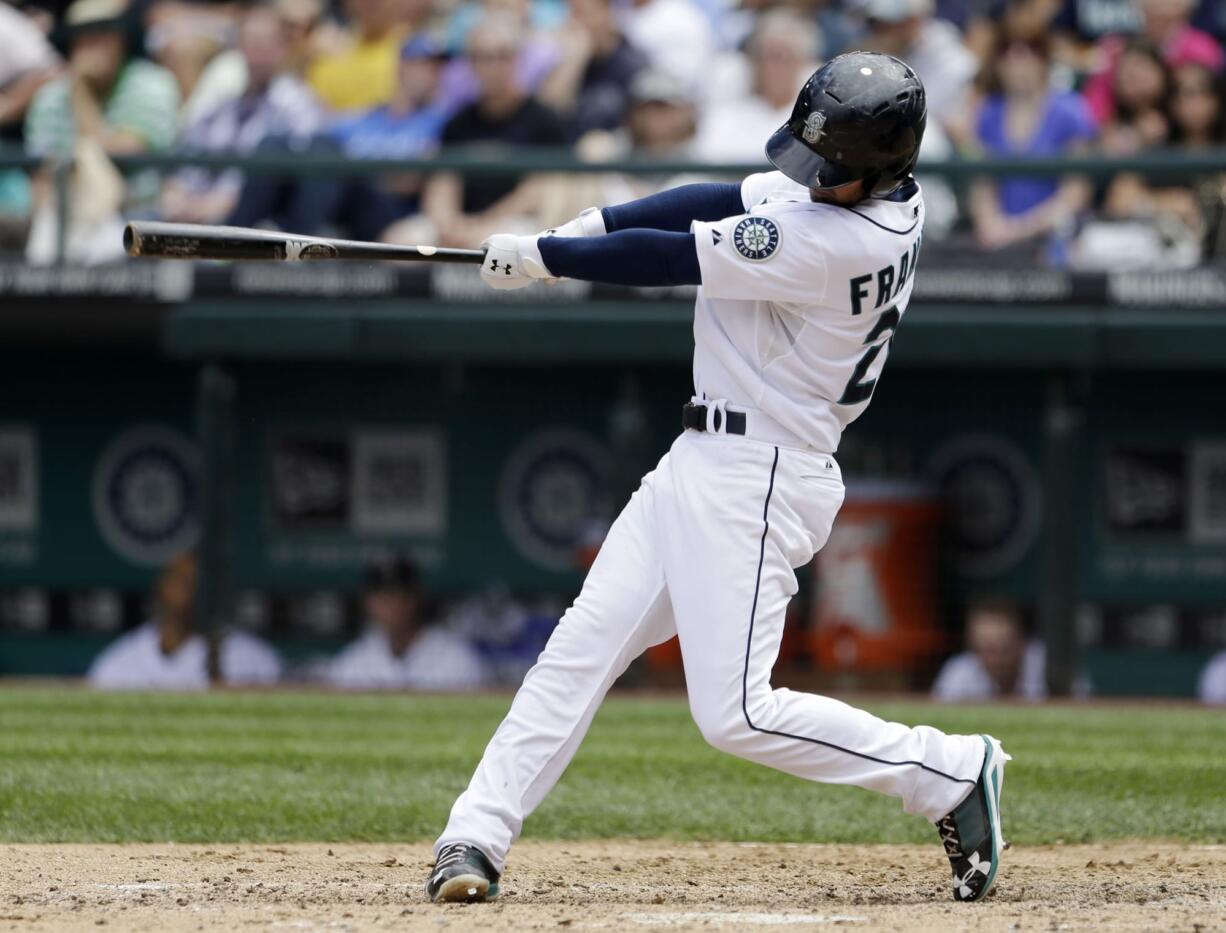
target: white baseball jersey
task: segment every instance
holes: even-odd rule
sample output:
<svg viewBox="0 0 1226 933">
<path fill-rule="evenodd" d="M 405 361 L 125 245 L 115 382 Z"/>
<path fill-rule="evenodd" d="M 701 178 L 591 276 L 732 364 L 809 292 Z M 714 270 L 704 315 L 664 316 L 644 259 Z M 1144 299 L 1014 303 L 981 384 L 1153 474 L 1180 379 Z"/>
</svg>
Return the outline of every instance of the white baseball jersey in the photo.
<svg viewBox="0 0 1226 933">
<path fill-rule="evenodd" d="M 209 688 L 208 665 L 208 644 L 202 635 L 193 634 L 170 656 L 162 652 L 157 621 L 151 621 L 115 640 L 95 659 L 88 673 L 90 685 L 97 688 L 123 690 L 203 690 Z M 276 683 L 282 674 L 282 664 L 274 649 L 257 637 L 241 631 L 230 631 L 222 641 L 218 658 L 223 682 L 232 685 L 266 685 Z"/>
<path fill-rule="evenodd" d="M 1208 704 L 1226 705 L 1226 652 L 1221 652 L 1213 657 L 1202 671 L 1198 685 L 1198 696 L 1201 701 Z"/>
<path fill-rule="evenodd" d="M 430 628 L 422 631 L 401 656 L 393 654 L 390 642 L 385 633 L 376 627 L 371 628 L 340 652 L 329 664 L 324 679 L 333 687 L 358 690 L 397 689 L 436 691 L 459 691 L 479 689 L 487 683 L 485 666 L 474 648 L 461 636 L 440 628 Z"/>
<path fill-rule="evenodd" d="M 694 377 L 696 393 L 763 411 L 816 451 L 835 453 L 843 429 L 866 408 L 888 354 L 889 343 L 911 296 L 924 216 L 920 186 L 910 183 L 891 199 L 872 199 L 847 207 L 811 201 L 808 190 L 776 171 L 748 176 L 741 185 L 746 213 L 711 223 L 693 222 L 702 281 L 696 300 Z"/>
</svg>

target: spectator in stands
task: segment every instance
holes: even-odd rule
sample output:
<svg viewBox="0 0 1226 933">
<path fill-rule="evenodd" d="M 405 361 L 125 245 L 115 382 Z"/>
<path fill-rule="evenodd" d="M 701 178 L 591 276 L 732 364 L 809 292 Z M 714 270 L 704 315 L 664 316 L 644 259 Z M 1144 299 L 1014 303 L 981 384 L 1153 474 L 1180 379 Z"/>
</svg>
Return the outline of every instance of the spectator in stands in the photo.
<svg viewBox="0 0 1226 933">
<path fill-rule="evenodd" d="M 525 92 L 516 79 L 515 68 L 524 37 L 518 20 L 503 14 L 491 14 L 474 26 L 468 36 L 468 55 L 480 85 L 480 98 L 454 115 L 442 131 L 443 146 L 530 147 L 563 145 L 567 139 L 559 117 Z M 493 232 L 521 229 L 526 233 L 547 225 L 539 217 L 542 177 L 500 177 L 468 179 L 444 172 L 431 177 L 422 204 L 442 245 L 475 247 Z"/>
<path fill-rule="evenodd" d="M 332 30 L 323 28 L 325 7 L 324 0 L 274 0 L 288 34 L 287 40 L 290 50 L 288 66 L 291 73 L 304 77 L 313 60 L 321 54 L 323 45 L 332 34 Z"/>
<path fill-rule="evenodd" d="M 1143 39 L 1136 39 L 1128 43 L 1122 50 L 1114 72 L 1111 92 L 1112 104 L 1109 117 L 1102 127 L 1102 148 L 1112 155 L 1133 155 L 1143 150 L 1165 146 L 1170 136 L 1168 113 L 1171 83 L 1170 71 L 1157 48 Z"/>
<path fill-rule="evenodd" d="M 787 121 L 794 104 L 797 90 L 816 67 L 822 37 L 814 22 L 784 8 L 763 14 L 749 42 L 746 80 L 740 82 L 741 92 L 735 96 L 719 96 L 709 102 L 700 123 L 695 149 L 699 160 L 715 162 L 760 162 L 764 159 L 761 142 Z"/>
<path fill-rule="evenodd" d="M 1024 16 L 1040 18 L 1049 23 L 1060 10 L 1061 0 L 935 0 L 934 16 L 955 26 L 962 34 L 964 42 L 981 63 L 986 60 L 993 47 L 999 22 L 1004 18 L 1006 7 L 1018 7 Z"/>
<path fill-rule="evenodd" d="M 715 36 L 709 19 L 696 4 L 686 0 L 630 0 L 624 12 L 623 26 L 632 45 L 643 52 L 653 69 L 666 72 L 680 80 L 689 94 L 697 100 L 704 97 L 706 73 L 715 50 Z"/>
<path fill-rule="evenodd" d="M 400 555 L 389 555 L 371 563 L 366 571 L 364 601 L 368 624 L 366 632 L 337 655 L 326 667 L 323 678 L 332 686 L 347 689 L 398 689 L 444 691 L 476 690 L 488 683 L 485 665 L 473 647 L 464 639 L 440 627 L 428 625 L 422 617 L 424 598 L 415 566 Z"/>
<path fill-rule="evenodd" d="M 633 78 L 647 67 L 647 59 L 624 35 L 617 21 L 613 0 L 570 0 L 570 18 L 564 25 L 559 45 L 564 56 L 542 87 L 539 95 L 541 101 L 565 117 L 569 136 L 575 140 L 592 130 L 614 131 L 621 123 L 630 102 L 629 91 Z"/>
<path fill-rule="evenodd" d="M 1054 90 L 1049 83 L 1050 56 L 1048 38 L 1016 39 L 1003 32 L 989 70 L 988 92 L 977 116 L 976 138 L 985 156 L 1056 156 L 1082 151 L 1095 136 L 1096 128 L 1083 100 L 1073 93 Z M 1090 190 L 1085 181 L 1077 178 L 1005 177 L 994 180 L 978 179 L 971 190 L 970 209 L 977 241 L 986 249 L 998 249 L 1068 235 L 1078 214 L 1088 205 Z"/>
<path fill-rule="evenodd" d="M 1108 221 L 1124 222 L 1123 226 L 1094 225 L 1083 237 L 1084 266 L 1104 265 L 1114 252 L 1120 264 L 1134 267 L 1187 268 L 1200 262 L 1205 251 L 1214 251 L 1217 230 L 1221 225 L 1223 177 L 1202 180 L 1184 178 L 1151 179 L 1129 172 L 1114 176 L 1104 198 L 1104 214 Z M 1172 90 L 1165 113 L 1141 115 L 1129 138 L 1120 138 L 1130 131 L 1127 124 L 1115 129 L 1115 151 L 1128 153 L 1164 147 L 1168 141 L 1188 149 L 1206 149 L 1226 141 L 1220 76 L 1200 64 L 1185 64 L 1171 75 Z M 1127 54 L 1117 73 L 1123 75 L 1128 69 Z M 1117 123 L 1122 123 L 1126 111 L 1122 106 L 1117 112 Z M 1151 125 L 1150 136 L 1145 136 L 1145 125 Z"/>
<path fill-rule="evenodd" d="M 274 650 L 258 638 L 240 631 L 232 631 L 210 640 L 195 629 L 194 610 L 198 579 L 198 566 L 193 555 L 184 555 L 167 566 L 155 585 L 153 618 L 141 627 L 117 639 L 95 659 L 88 673 L 89 683 L 96 688 L 134 690 L 204 690 L 212 683 L 231 685 L 265 685 L 275 683 L 281 676 L 282 664 Z"/>
<path fill-rule="evenodd" d="M 42 87 L 33 98 L 26 116 L 25 139 L 27 151 L 39 156 L 67 157 L 73 154 L 74 143 L 80 135 L 94 139 L 108 155 L 124 155 L 168 148 L 174 141 L 179 95 L 174 77 L 165 69 L 133 55 L 128 46 L 128 9 L 126 0 L 76 0 L 66 13 L 65 26 L 68 37 L 68 74 Z"/>
<path fill-rule="evenodd" d="M 112 261 L 121 257 L 122 209 L 152 209 L 160 186 L 155 172 L 141 172 L 122 179 L 110 158 L 164 149 L 173 143 L 179 97 L 175 78 L 163 68 L 129 53 L 130 18 L 127 0 L 76 0 L 65 15 L 68 49 L 67 73 L 39 89 L 26 114 L 25 147 L 35 156 L 73 160 L 67 229 L 61 233 L 56 191 L 45 173 L 36 180 L 30 231 L 26 247 L 27 261 L 44 265 L 56 259 L 62 239 L 65 260 L 86 264 Z"/>
<path fill-rule="evenodd" d="M 1221 46 L 1214 37 L 1192 26 L 1190 20 L 1195 0 L 1137 0 L 1141 14 L 1140 38 L 1157 49 L 1164 62 L 1171 68 L 1190 63 L 1200 64 L 1216 72 L 1221 71 L 1226 60 Z M 1093 113 L 1101 124 L 1112 118 L 1117 102 L 1113 94 L 1116 83 L 1116 71 L 1129 43 L 1125 37 L 1110 35 L 1099 43 L 1097 57 L 1102 65 L 1087 83 L 1084 92 Z"/>
<path fill-rule="evenodd" d="M 1220 652 L 1211 658 L 1202 671 L 1198 683 L 1198 696 L 1202 703 L 1213 705 L 1226 705 L 1226 652 Z"/>
<path fill-rule="evenodd" d="M 270 138 L 290 141 L 291 148 L 301 148 L 320 129 L 322 114 L 313 95 L 300 78 L 288 73 L 289 53 L 288 36 L 278 12 L 271 6 L 254 6 L 246 12 L 241 22 L 239 42 L 247 77 L 245 90 L 186 128 L 182 137 L 182 148 L 190 152 L 249 154 Z M 243 183 L 242 171 L 234 168 L 219 173 L 191 167 L 177 172 L 163 187 L 161 211 L 167 220 L 197 223 L 219 223 L 229 216 L 236 206 Z"/>
<path fill-rule="evenodd" d="M 858 8 L 865 20 L 866 34 L 852 43 L 856 48 L 887 53 L 904 60 L 914 68 L 926 87 L 929 120 L 948 128 L 967 106 L 979 66 L 978 60 L 966 45 L 956 27 L 933 16 L 933 0 L 858 0 Z"/>
<path fill-rule="evenodd" d="M 1172 78 L 1172 91 L 1169 103 L 1169 117 L 1172 143 L 1186 150 L 1201 150 L 1226 144 L 1226 80 L 1221 72 L 1216 72 L 1200 64 L 1189 63 L 1175 68 Z"/>
<path fill-rule="evenodd" d="M 55 77 L 61 65 L 59 57 L 35 22 L 4 2 L 0 2 L 0 141 L 20 141 L 22 126 L 27 110 L 37 91 Z"/>
<path fill-rule="evenodd" d="M 422 178 L 416 173 L 378 178 L 363 176 L 314 178 L 291 180 L 255 176 L 246 182 L 230 222 L 244 227 L 271 221 L 285 229 L 308 234 L 322 233 L 329 226 L 338 227 L 351 237 L 367 240 L 379 239 L 395 222 L 418 211 Z M 406 160 L 431 156 L 436 150 L 448 114 L 436 100 L 443 57 L 442 46 L 423 33 L 407 40 L 401 51 L 398 88 L 390 103 L 361 115 L 340 120 L 314 146 L 315 152 L 340 153 L 354 159 Z"/>
<path fill-rule="evenodd" d="M 576 149 L 580 158 L 594 162 L 616 160 L 640 156 L 670 161 L 691 162 L 695 160 L 694 148 L 697 129 L 697 108 L 688 88 L 680 79 L 666 72 L 647 70 L 637 74 L 630 88 L 630 103 L 622 127 L 613 133 L 593 130 L 580 140 Z M 582 176 L 571 181 L 571 193 L 579 209 L 592 204 L 620 203 L 649 195 L 664 189 L 694 181 L 709 180 L 708 176 L 689 173 L 624 174 L 612 173 Z"/>
<path fill-rule="evenodd" d="M 438 100 L 440 69 L 447 58 L 442 46 L 428 34 L 418 34 L 408 39 L 401 49 L 396 90 L 389 103 L 357 116 L 341 119 L 328 131 L 347 157 L 357 159 L 411 159 L 429 156 L 437 147 L 449 114 Z"/>
<path fill-rule="evenodd" d="M 1127 148 L 1118 139 L 1114 151 L 1131 152 L 1164 146 L 1168 140 L 1181 147 L 1202 150 L 1224 142 L 1221 95 L 1218 76 L 1201 64 L 1180 66 L 1172 76 L 1170 97 L 1165 113 L 1152 117 L 1150 135 L 1146 137 L 1144 120 L 1133 133 L 1134 148 Z M 1198 246 L 1188 260 L 1200 260 L 1199 244 L 1206 234 L 1206 217 L 1198 195 L 1186 179 L 1176 179 L 1174 184 L 1150 180 L 1133 173 L 1124 173 L 1112 178 L 1103 206 L 1107 217 L 1154 223 L 1168 242 L 1173 238 L 1192 239 Z M 1128 68 L 1125 62 L 1121 67 L 1121 75 Z M 1125 130 L 1117 129 L 1116 136 L 1121 136 Z"/>
<path fill-rule="evenodd" d="M 464 0 L 453 7 L 447 15 L 445 42 L 449 54 L 460 54 L 467 46 L 468 34 L 472 27 L 488 13 L 494 12 L 506 13 L 519 20 L 527 35 L 545 35 L 563 27 L 567 19 L 569 3 L 565 0 Z"/>
<path fill-rule="evenodd" d="M 225 50 L 210 60 L 181 109 L 180 126 L 191 126 L 226 102 L 238 97 L 246 90 L 248 80 L 247 67 L 241 48 L 233 47 Z M 284 71 L 300 78 L 304 77 L 309 64 L 317 54 L 317 35 L 329 32 L 319 27 L 323 21 L 323 0 L 265 0 L 276 10 L 285 33 L 284 40 L 288 49 Z"/>
<path fill-rule="evenodd" d="M 400 48 L 408 36 L 424 29 L 431 9 L 431 0 L 347 0 L 346 7 L 351 24 L 346 46 L 341 51 L 321 56 L 308 69 L 307 76 L 310 85 L 327 107 L 339 112 L 364 111 L 387 103 L 395 92 Z"/>
<path fill-rule="evenodd" d="M 460 53 L 468 47 L 468 36 L 474 26 L 490 14 L 515 22 L 520 39 L 514 73 L 518 86 L 529 95 L 541 95 L 546 81 L 555 71 L 563 55 L 558 29 L 566 8 L 559 3 L 525 0 L 481 0 L 462 5 L 449 20 L 449 51 L 456 52 L 442 76 L 441 101 L 448 109 L 457 110 L 477 99 L 480 94 L 480 82 L 468 57 Z"/>
<path fill-rule="evenodd" d="M 1061 8 L 1060 0 L 990 0 L 991 20 L 979 17 L 973 37 L 968 33 L 968 44 L 972 47 L 983 66 L 990 64 L 1001 29 L 1014 38 L 1028 39 L 1045 36 L 1050 40 L 1053 60 L 1052 83 L 1064 87 L 1074 86 L 1077 75 L 1088 70 L 1082 62 L 1081 45 L 1072 40 L 1067 32 L 1056 27 Z"/>
<path fill-rule="evenodd" d="M 1197 151 L 1226 146 L 1226 76 L 1195 64 L 1187 64 L 1176 69 L 1171 107 L 1172 141 L 1186 150 Z M 1194 190 L 1201 210 L 1204 233 L 1201 255 L 1202 261 L 1220 261 L 1226 258 L 1226 166 L 1221 172 L 1195 180 Z"/>
<path fill-rule="evenodd" d="M 1039 641 L 1027 641 L 1021 613 L 1017 606 L 1005 600 L 987 599 L 974 604 L 968 612 L 965 635 L 967 650 L 946 661 L 932 686 L 932 698 L 946 702 L 969 702 L 1008 698 L 1040 700 L 1047 696 L 1045 673 L 1045 646 Z"/>
<path fill-rule="evenodd" d="M 60 66 L 59 58 L 35 22 L 6 3 L 0 2 L 0 145 L 13 143 L 20 144 L 26 111 L 36 92 L 55 77 Z M 24 171 L 0 171 L 0 252 L 21 248 L 25 241 L 27 224 L 31 208 L 31 195 L 29 182 Z"/>
<path fill-rule="evenodd" d="M 627 145 L 621 154 L 625 156 L 636 153 L 664 160 L 686 161 L 694 159 L 697 132 L 698 108 L 687 87 L 676 77 L 666 72 L 648 71 L 637 76 L 631 87 L 631 106 L 626 116 Z M 663 181 L 659 179 L 652 181 L 649 176 L 642 176 L 650 190 L 656 190 Z"/>
<path fill-rule="evenodd" d="M 1215 71 L 1221 71 L 1226 64 L 1226 58 L 1221 45 L 1212 34 L 1194 26 L 1191 21 L 1198 8 L 1198 0 L 1136 0 L 1141 12 L 1141 35 L 1161 48 L 1168 63 L 1173 68 L 1190 63 L 1201 64 Z M 1202 21 L 1210 23 L 1216 19 L 1216 26 L 1210 25 L 1211 30 L 1222 26 L 1220 3 L 1218 3 L 1217 17 L 1212 17 L 1205 11 Z"/>
<path fill-rule="evenodd" d="M 197 0 L 142 0 L 137 8 L 144 10 L 145 49 L 150 58 L 174 74 L 182 100 L 188 100 L 208 63 L 232 43 L 238 11 L 237 5 L 226 2 L 201 2 Z"/>
</svg>

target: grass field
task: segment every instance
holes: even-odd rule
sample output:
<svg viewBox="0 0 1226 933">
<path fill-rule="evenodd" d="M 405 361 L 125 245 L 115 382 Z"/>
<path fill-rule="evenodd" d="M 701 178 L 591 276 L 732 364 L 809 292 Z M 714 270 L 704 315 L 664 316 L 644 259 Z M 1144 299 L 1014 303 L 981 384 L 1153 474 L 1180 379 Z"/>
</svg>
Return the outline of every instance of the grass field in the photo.
<svg viewBox="0 0 1226 933">
<path fill-rule="evenodd" d="M 434 698 L 314 694 L 101 695 L 74 690 L 15 688 L 0 691 L 0 842 L 189 842 L 404 841 L 428 839 L 438 831 L 510 697 Z M 1029 844 L 1129 839 L 1226 842 L 1226 715 L 1184 707 L 939 707 L 915 703 L 871 704 L 873 712 L 909 723 L 925 722 L 952 731 L 991 731 L 1014 756 L 1005 791 L 1007 828 L 1012 841 Z M 526 838 L 555 839 L 616 837 L 809 842 L 933 842 L 932 828 L 902 814 L 896 802 L 854 789 L 817 786 L 718 754 L 702 742 L 681 699 L 626 696 L 609 700 L 563 782 L 527 825 Z"/>
</svg>

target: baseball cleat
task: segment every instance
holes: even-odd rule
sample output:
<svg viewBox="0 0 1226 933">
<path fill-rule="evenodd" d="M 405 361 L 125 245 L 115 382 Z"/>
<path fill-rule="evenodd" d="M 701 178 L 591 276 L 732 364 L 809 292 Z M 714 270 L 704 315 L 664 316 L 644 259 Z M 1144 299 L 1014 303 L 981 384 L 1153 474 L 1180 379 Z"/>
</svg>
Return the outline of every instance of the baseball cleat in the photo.
<svg viewBox="0 0 1226 933">
<path fill-rule="evenodd" d="M 500 874 L 485 855 L 474 846 L 464 843 L 454 843 L 444 846 L 439 852 L 425 888 L 429 897 L 435 903 L 452 902 L 474 903 L 494 900 L 498 895 Z"/>
<path fill-rule="evenodd" d="M 986 897 L 994 885 L 1002 852 L 1009 845 L 1003 841 L 1000 812 L 1000 803 L 1005 763 L 1011 759 L 994 737 L 983 735 L 985 758 L 980 776 L 970 795 L 951 812 L 937 823 L 938 832 L 952 868 L 954 899 L 960 901 L 977 901 Z"/>
</svg>

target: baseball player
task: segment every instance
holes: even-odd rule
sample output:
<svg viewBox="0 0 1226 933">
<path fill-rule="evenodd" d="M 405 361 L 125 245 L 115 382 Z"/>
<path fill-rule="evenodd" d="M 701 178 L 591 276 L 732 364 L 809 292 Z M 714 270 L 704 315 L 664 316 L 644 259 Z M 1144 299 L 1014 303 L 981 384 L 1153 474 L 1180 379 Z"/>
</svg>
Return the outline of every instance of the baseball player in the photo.
<svg viewBox="0 0 1226 933">
<path fill-rule="evenodd" d="M 510 845 L 573 757 L 607 690 L 635 657 L 651 646 L 679 635 L 691 713 L 705 740 L 722 750 L 814 781 L 857 785 L 901 798 L 903 808 L 935 823 L 953 870 L 955 900 L 978 901 L 992 889 L 1003 847 L 999 806 L 1006 755 L 993 737 L 956 735 L 888 722 L 834 699 L 770 687 L 788 603 L 799 587 L 793 570 L 807 563 L 826 541 L 845 492 L 834 452 L 843 430 L 869 403 L 912 291 L 924 217 L 921 191 L 912 177 L 926 121 L 925 90 L 912 68 L 887 55 L 856 52 L 834 58 L 807 80 L 789 120 L 766 144 L 766 155 L 778 171 L 748 176 L 741 184 L 695 184 L 603 210 L 590 209 L 563 227 L 539 236 L 493 235 L 481 276 L 493 288 L 519 288 L 554 276 L 639 286 L 696 285 L 694 397 L 683 409 L 684 431 L 636 491 L 612 528 L 579 594 L 523 683 L 437 842 L 426 893 L 435 901 L 483 901 L 495 897 Z"/>
</svg>

